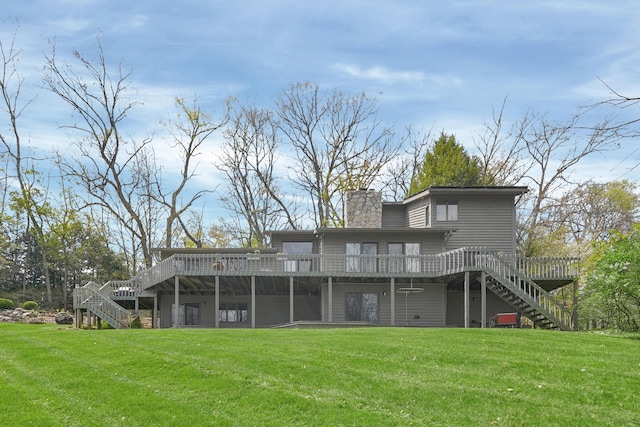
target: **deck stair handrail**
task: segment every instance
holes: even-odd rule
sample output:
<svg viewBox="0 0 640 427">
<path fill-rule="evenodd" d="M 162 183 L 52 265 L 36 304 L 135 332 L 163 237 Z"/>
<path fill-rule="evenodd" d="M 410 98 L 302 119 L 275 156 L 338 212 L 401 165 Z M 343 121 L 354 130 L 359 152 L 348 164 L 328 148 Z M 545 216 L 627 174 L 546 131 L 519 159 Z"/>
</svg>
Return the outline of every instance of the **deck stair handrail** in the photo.
<svg viewBox="0 0 640 427">
<path fill-rule="evenodd" d="M 77 309 L 84 309 L 96 315 L 113 327 L 117 329 L 130 327 L 131 318 L 131 314 L 108 296 L 99 291 L 99 286 L 94 282 L 90 282 L 82 287 L 74 289 L 74 307 Z"/>
<path fill-rule="evenodd" d="M 464 248 L 460 250 L 467 253 L 463 257 L 466 263 L 465 270 L 479 268 L 483 270 L 497 281 L 506 289 L 535 310 L 525 312 L 525 315 L 533 317 L 539 313 L 559 329 L 566 330 L 573 330 L 571 311 L 562 303 L 555 298 L 520 270 L 509 263 L 507 258 L 482 248 Z"/>
</svg>

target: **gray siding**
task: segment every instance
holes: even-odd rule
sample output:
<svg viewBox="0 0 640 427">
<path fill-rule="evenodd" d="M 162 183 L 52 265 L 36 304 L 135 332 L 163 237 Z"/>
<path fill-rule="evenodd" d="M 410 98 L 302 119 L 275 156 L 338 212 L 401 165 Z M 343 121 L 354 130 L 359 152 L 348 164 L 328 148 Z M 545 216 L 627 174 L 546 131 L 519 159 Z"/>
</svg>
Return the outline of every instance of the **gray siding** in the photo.
<svg viewBox="0 0 640 427">
<path fill-rule="evenodd" d="M 433 221 L 432 227 L 440 229 L 456 229 L 449 239 L 446 246 L 447 250 L 468 246 L 485 246 L 497 251 L 512 253 L 514 249 L 515 223 L 514 218 L 515 208 L 512 195 L 499 195 L 490 197 L 479 195 L 463 195 L 456 199 L 448 198 L 442 198 L 441 200 L 458 202 L 458 221 Z M 433 210 L 438 199 L 434 199 Z"/>
<path fill-rule="evenodd" d="M 319 253 L 318 245 L 318 241 L 313 232 L 307 232 L 305 233 L 293 233 L 284 235 L 278 234 L 272 237 L 271 243 L 270 247 L 278 250 L 278 252 L 282 252 L 282 244 L 284 241 L 293 242 L 297 241 L 308 242 L 310 241 L 313 242 L 313 253 Z"/>
<path fill-rule="evenodd" d="M 402 205 L 393 205 L 383 205 L 382 214 L 382 227 L 403 227 L 407 226 L 407 221 L 405 207 Z"/>
<path fill-rule="evenodd" d="M 414 284 L 414 287 L 424 287 L 424 292 L 406 296 L 406 309 L 405 306 L 405 295 L 401 294 L 396 294 L 395 301 L 396 308 L 395 312 L 396 326 L 446 326 L 446 285 L 442 284 Z M 396 285 L 396 289 L 400 286 Z"/>
<path fill-rule="evenodd" d="M 446 326 L 464 327 L 464 292 L 459 290 L 451 290 L 447 292 L 447 307 Z M 486 319 L 488 324 L 490 318 L 498 313 L 515 312 L 515 309 L 489 290 L 487 292 L 487 303 Z M 475 291 L 470 291 L 470 320 L 471 326 L 475 325 L 480 326 L 482 317 L 481 308 L 481 292 L 477 290 Z M 477 300 L 473 301 L 474 297 Z"/>
<path fill-rule="evenodd" d="M 427 221 L 426 208 L 430 206 L 431 198 L 426 198 L 415 202 L 407 206 L 407 215 L 409 227 L 416 228 L 423 228 L 427 227 Z M 430 209 L 430 216 L 432 213 L 432 209 Z"/>
<path fill-rule="evenodd" d="M 405 302 L 405 294 L 395 293 L 395 326 L 445 326 L 446 318 L 446 285 L 430 283 L 414 283 L 413 287 L 423 287 L 424 292 L 408 295 Z M 378 293 L 379 314 L 379 325 L 391 325 L 391 305 L 390 284 L 374 284 L 360 283 L 346 284 L 333 284 L 333 310 L 332 321 L 340 322 L 346 320 L 346 292 L 363 292 Z M 323 295 L 322 302 L 322 319 L 327 322 L 329 318 L 328 291 L 328 285 L 323 285 L 321 291 Z M 396 284 L 396 290 L 400 287 L 405 285 Z"/>
<path fill-rule="evenodd" d="M 289 296 L 268 296 L 256 295 L 256 327 L 265 327 L 290 322 Z M 210 327 L 215 327 L 215 301 L 213 295 L 180 295 L 179 304 L 192 303 L 198 303 L 200 307 L 200 324 L 193 326 Z M 294 296 L 294 320 L 321 320 L 319 296 Z M 160 328 L 172 327 L 172 313 L 171 309 L 174 302 L 174 296 L 171 292 L 159 294 Z M 220 323 L 220 328 L 246 328 L 251 326 L 251 297 L 247 295 L 233 297 L 229 296 L 222 296 L 220 302 L 225 303 L 237 302 L 247 304 L 248 312 L 248 321 L 241 323 Z"/>
<path fill-rule="evenodd" d="M 289 296 L 256 296 L 256 327 L 266 327 L 290 322 L 290 301 Z M 320 307 L 320 296 L 294 296 L 294 321 L 305 320 L 316 321 L 321 320 Z"/>
<path fill-rule="evenodd" d="M 333 233 L 324 237 L 323 242 L 323 251 L 327 254 L 345 254 L 346 242 L 361 242 L 378 243 L 378 254 L 388 254 L 388 243 L 420 243 L 422 254 L 434 254 L 442 252 L 443 248 L 443 235 L 431 233 L 426 231 L 422 233 L 417 230 L 408 230 L 405 232 L 386 232 L 383 230 L 373 233 L 358 233 L 348 229 L 344 229 L 344 232 L 339 234 Z"/>
<path fill-rule="evenodd" d="M 181 295 L 179 297 L 179 304 L 192 303 L 198 303 L 200 307 L 200 326 L 215 326 L 214 309 L 215 304 L 213 295 Z M 158 293 L 158 302 L 160 326 L 161 328 L 172 327 L 172 306 L 174 302 L 174 297 L 173 293 Z"/>
</svg>

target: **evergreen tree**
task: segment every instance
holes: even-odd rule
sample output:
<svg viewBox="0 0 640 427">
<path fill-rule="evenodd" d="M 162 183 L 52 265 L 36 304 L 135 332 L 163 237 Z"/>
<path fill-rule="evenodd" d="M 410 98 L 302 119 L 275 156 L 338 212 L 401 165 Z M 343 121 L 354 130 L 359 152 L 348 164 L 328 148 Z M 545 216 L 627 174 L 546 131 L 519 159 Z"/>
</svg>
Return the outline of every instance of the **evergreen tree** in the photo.
<svg viewBox="0 0 640 427">
<path fill-rule="evenodd" d="M 455 135 L 448 135 L 442 132 L 440 137 L 435 141 L 433 147 L 426 154 L 420 170 L 415 175 L 410 187 L 410 194 L 414 194 L 431 186 L 452 186 L 465 187 L 495 185 L 493 176 L 483 174 L 481 162 L 477 157 L 469 155 L 461 144 L 456 141 Z"/>
</svg>

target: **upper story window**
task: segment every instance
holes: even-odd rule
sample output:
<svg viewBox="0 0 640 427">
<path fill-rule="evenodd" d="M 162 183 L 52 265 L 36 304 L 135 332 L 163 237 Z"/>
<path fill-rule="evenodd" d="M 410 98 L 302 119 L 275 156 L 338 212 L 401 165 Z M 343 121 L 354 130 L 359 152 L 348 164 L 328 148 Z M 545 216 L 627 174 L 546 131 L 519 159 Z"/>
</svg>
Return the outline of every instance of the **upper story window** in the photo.
<svg viewBox="0 0 640 427">
<path fill-rule="evenodd" d="M 367 242 L 362 243 L 346 243 L 346 272 L 377 272 L 378 261 L 377 257 L 378 251 L 378 247 L 377 243 Z"/>
<path fill-rule="evenodd" d="M 389 263 L 388 268 L 390 272 L 404 272 L 417 273 L 421 271 L 420 263 L 421 265 L 420 254 L 420 243 L 388 243 Z M 400 255 L 404 255 L 401 258 Z"/>
<path fill-rule="evenodd" d="M 311 254 L 313 251 L 313 242 L 301 241 L 283 241 L 282 244 L 282 249 L 283 253 L 288 254 Z"/>
<path fill-rule="evenodd" d="M 284 254 L 303 255 L 312 254 L 313 250 L 313 242 L 297 241 L 284 241 L 282 246 Z M 285 260 L 284 269 L 288 272 L 295 272 L 299 271 L 302 272 L 311 271 L 312 267 L 312 261 L 304 257 L 295 256 L 291 258 L 293 259 Z"/>
<path fill-rule="evenodd" d="M 458 202 L 436 202 L 436 221 L 458 221 Z"/>
<path fill-rule="evenodd" d="M 427 228 L 431 227 L 431 211 L 429 206 L 427 205 L 425 208 L 425 225 Z"/>
</svg>

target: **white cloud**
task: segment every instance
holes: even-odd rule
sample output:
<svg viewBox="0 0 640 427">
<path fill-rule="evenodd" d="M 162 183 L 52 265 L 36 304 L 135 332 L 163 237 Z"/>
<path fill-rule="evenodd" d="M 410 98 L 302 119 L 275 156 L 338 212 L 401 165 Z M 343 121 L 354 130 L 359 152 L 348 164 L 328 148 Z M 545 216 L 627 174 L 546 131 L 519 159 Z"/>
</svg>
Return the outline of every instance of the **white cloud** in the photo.
<svg viewBox="0 0 640 427">
<path fill-rule="evenodd" d="M 427 74 L 421 71 L 403 70 L 394 71 L 382 66 L 375 66 L 364 69 L 358 66 L 354 65 L 338 63 L 333 66 L 333 68 L 353 78 L 369 80 L 388 85 L 401 84 L 423 85 L 424 84 L 434 84 L 438 86 L 457 86 L 461 84 L 461 79 L 455 76 L 435 75 Z"/>
<path fill-rule="evenodd" d="M 92 22 L 88 19 L 83 19 L 63 18 L 65 19 L 52 20 L 47 23 L 47 31 L 57 36 L 71 36 L 78 33 L 82 32 L 86 29 L 90 28 Z"/>
</svg>

